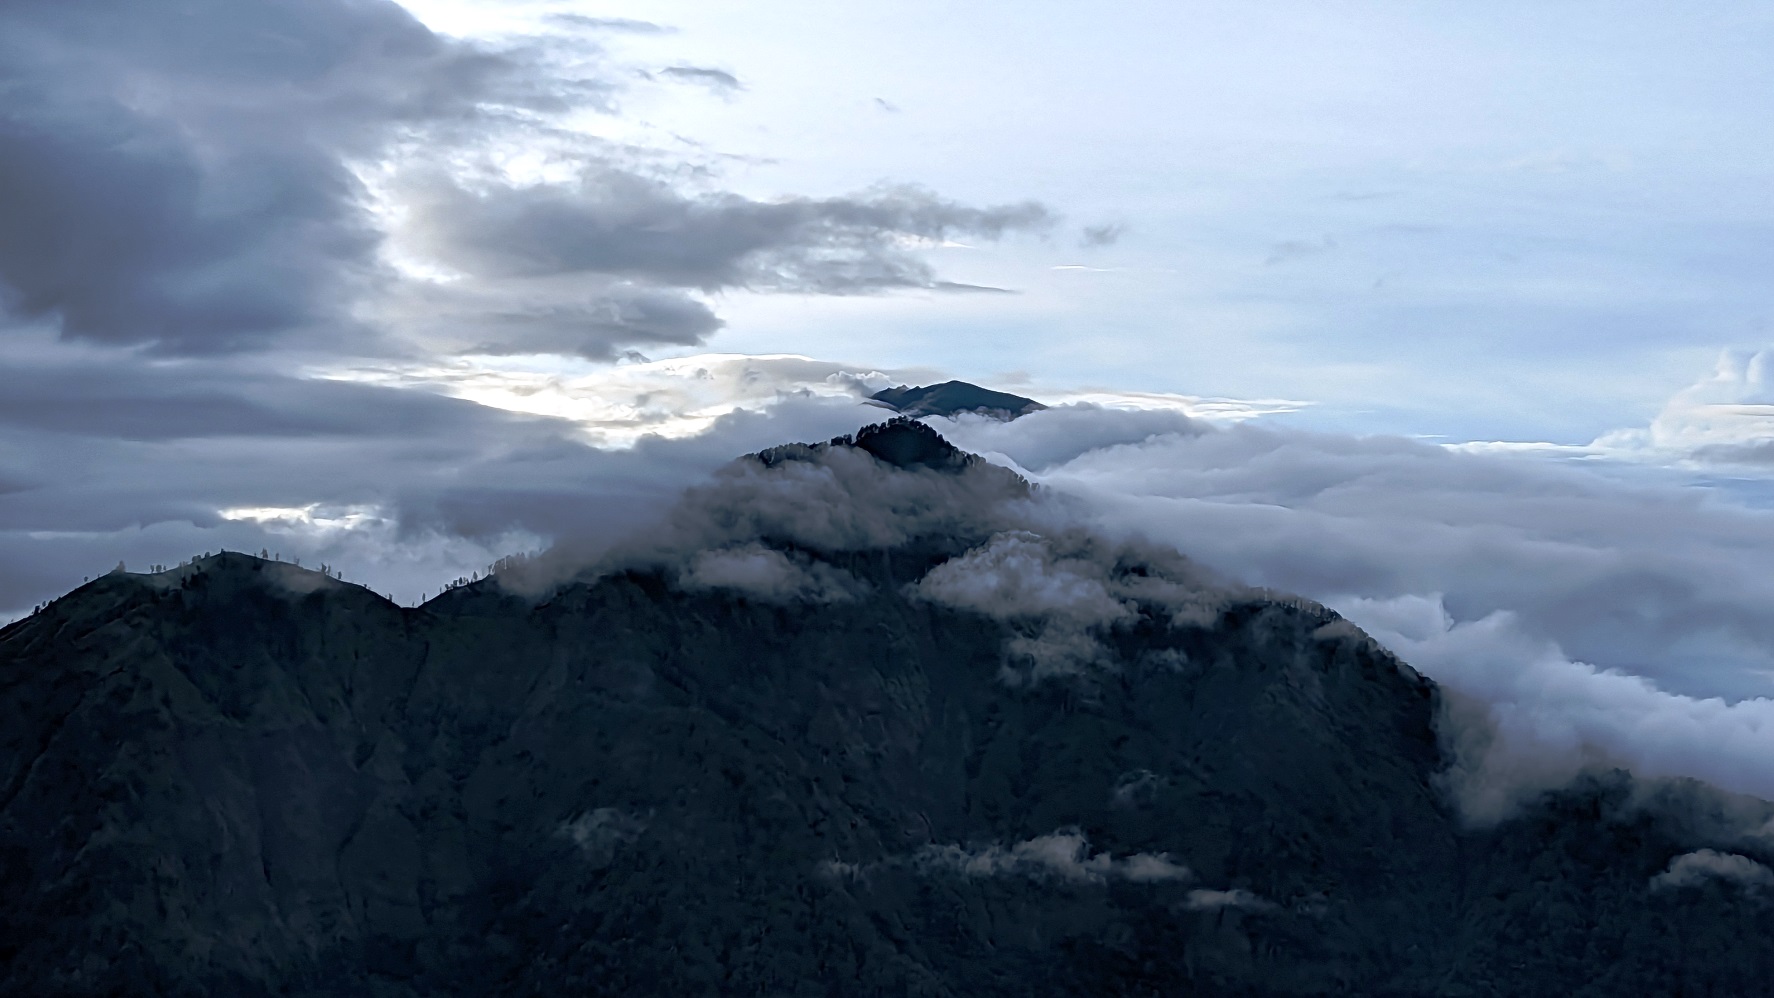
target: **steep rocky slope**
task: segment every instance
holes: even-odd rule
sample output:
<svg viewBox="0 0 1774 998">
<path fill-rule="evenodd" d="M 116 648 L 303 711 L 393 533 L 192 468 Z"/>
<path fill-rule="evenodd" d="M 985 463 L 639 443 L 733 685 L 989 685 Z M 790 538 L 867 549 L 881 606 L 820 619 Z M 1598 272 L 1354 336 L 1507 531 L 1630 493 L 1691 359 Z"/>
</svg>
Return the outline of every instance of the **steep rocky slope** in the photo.
<svg viewBox="0 0 1774 998">
<path fill-rule="evenodd" d="M 647 994 L 844 995 L 1312 994 L 1565 995 L 1769 993 L 1774 915 L 1755 887 L 1722 875 L 1653 882 L 1676 857 L 1705 847 L 1769 861 L 1695 789 L 1651 799 L 1620 775 L 1567 791 L 1490 830 L 1465 830 L 1437 787 L 1436 688 L 1327 610 L 1205 580 L 1174 557 L 1075 533 L 1021 480 L 956 452 L 920 425 L 898 422 L 825 447 L 784 447 L 738 464 L 646 542 L 576 576 L 477 582 L 412 609 L 297 567 L 226 553 L 159 576 L 110 574 L 0 633 L 0 993 L 15 995 Z"/>
</svg>

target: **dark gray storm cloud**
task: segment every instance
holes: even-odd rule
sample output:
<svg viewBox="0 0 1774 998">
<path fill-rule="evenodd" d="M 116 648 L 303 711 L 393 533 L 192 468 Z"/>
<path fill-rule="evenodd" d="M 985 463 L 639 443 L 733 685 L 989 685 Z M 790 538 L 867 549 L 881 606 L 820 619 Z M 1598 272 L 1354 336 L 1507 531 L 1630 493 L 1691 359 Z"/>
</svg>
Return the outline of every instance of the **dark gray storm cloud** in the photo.
<svg viewBox="0 0 1774 998">
<path fill-rule="evenodd" d="M 297 378 L 240 367 L 145 366 L 120 357 L 88 358 L 79 364 L 16 360 L 0 368 L 0 428 L 54 436 L 145 442 L 216 438 L 403 437 L 458 432 L 505 419 L 497 411 L 443 396 L 341 381 Z"/>
<path fill-rule="evenodd" d="M 360 350 L 387 331 L 422 342 L 428 322 L 448 328 L 443 346 L 611 355 L 625 345 L 698 343 L 721 323 L 691 292 L 731 287 L 843 294 L 941 283 L 901 242 L 955 231 L 988 238 L 1040 225 L 1047 213 L 1036 204 L 975 210 L 911 188 L 888 189 L 853 198 L 754 201 L 717 192 L 691 195 L 631 170 L 643 160 L 653 176 L 675 176 L 673 166 L 650 152 L 604 145 L 557 125 L 558 115 L 584 109 L 610 111 L 637 75 L 619 69 L 598 43 L 599 34 L 660 31 L 646 22 L 569 17 L 583 31 L 486 46 L 438 36 L 389 0 L 192 0 L 0 4 L 0 308 L 16 320 L 52 323 L 67 339 L 193 356 L 275 349 L 291 341 Z M 485 165 L 516 148 L 583 166 L 581 179 L 569 185 L 520 183 Z M 387 242 L 410 215 L 413 246 L 459 272 L 450 290 L 389 265 Z M 739 80 L 723 70 L 678 66 L 663 75 L 734 92 Z M 463 309 L 408 315 L 417 300 L 453 296 Z M 535 279 L 547 275 L 594 276 L 568 285 Z M 414 205 L 388 202 L 389 191 L 412 193 Z"/>
<path fill-rule="evenodd" d="M 725 193 L 691 197 L 660 181 L 616 168 L 587 169 L 572 183 L 474 189 L 438 174 L 416 181 L 407 195 L 414 207 L 414 240 L 447 266 L 490 277 L 533 278 L 573 274 L 606 275 L 705 291 L 733 288 L 848 294 L 904 287 L 935 287 L 940 284 L 930 266 L 903 246 L 904 239 L 940 240 L 950 236 L 1000 237 L 1009 232 L 1042 228 L 1052 220 L 1049 211 L 1033 202 L 978 208 L 958 204 L 916 186 L 883 187 L 850 197 L 760 201 Z"/>
<path fill-rule="evenodd" d="M 1323 600 L 1453 693 L 1442 730 L 1461 761 L 1449 779 L 1468 815 L 1486 821 L 1506 814 L 1522 795 L 1558 785 L 1592 766 L 1625 766 L 1646 777 L 1697 777 L 1734 791 L 1774 798 L 1767 759 L 1774 748 L 1774 632 L 1767 610 L 1774 586 L 1762 566 L 1774 555 L 1774 518 L 1764 505 L 1651 468 L 1464 453 L 1412 440 L 1311 433 L 1257 424 L 1219 427 L 1181 418 L 1056 406 L 1006 424 L 979 418 L 936 422 L 957 440 L 1082 501 L 1099 530 L 1162 541 L 1236 580 Z"/>
<path fill-rule="evenodd" d="M 725 325 L 708 304 L 682 289 L 658 286 L 642 282 L 581 273 L 490 282 L 467 280 L 447 284 L 404 288 L 393 298 L 405 323 L 422 328 L 425 336 L 440 349 L 490 355 L 548 353 L 606 360 L 622 355 L 624 347 L 697 345 Z"/>
<path fill-rule="evenodd" d="M 0 10 L 0 275 L 1 301 L 14 316 L 53 318 L 67 337 L 114 344 L 149 344 L 167 353 L 202 354 L 261 346 L 280 333 L 347 323 L 346 306 L 376 274 L 377 231 L 363 208 L 364 194 L 347 161 L 377 153 L 392 128 L 471 118 L 489 104 L 559 105 L 562 95 L 537 89 L 516 60 L 441 40 L 395 4 L 374 2 L 242 3 L 196 0 L 188 2 L 17 3 Z"/>
</svg>

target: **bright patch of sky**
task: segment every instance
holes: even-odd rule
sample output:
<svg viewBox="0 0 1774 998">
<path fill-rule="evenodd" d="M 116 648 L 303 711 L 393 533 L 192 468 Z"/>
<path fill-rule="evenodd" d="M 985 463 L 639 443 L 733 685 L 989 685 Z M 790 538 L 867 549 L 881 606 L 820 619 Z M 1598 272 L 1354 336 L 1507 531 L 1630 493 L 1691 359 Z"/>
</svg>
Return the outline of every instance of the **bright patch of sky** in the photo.
<svg viewBox="0 0 1774 998">
<path fill-rule="evenodd" d="M 725 187 L 754 197 L 851 192 L 882 180 L 917 182 L 972 204 L 1037 198 L 1066 217 L 1046 238 L 933 250 L 945 279 L 1012 289 L 1015 296 L 911 292 L 871 299 L 724 293 L 716 349 L 741 353 L 796 353 L 888 368 L 926 365 L 989 384 L 1021 371 L 1040 381 L 1100 384 L 1131 391 L 1315 400 L 1298 418 L 1324 428 L 1582 445 L 1618 428 L 1642 426 L 1729 348 L 1755 349 L 1774 337 L 1766 272 L 1774 254 L 1774 190 L 1765 181 L 1774 146 L 1760 99 L 1774 74 L 1774 17 L 1763 4 L 1507 3 L 1477 5 L 1157 3 L 978 5 L 671 2 L 525 5 L 416 1 L 407 5 L 439 30 L 470 34 L 526 30 L 547 13 L 644 20 L 674 31 L 602 30 L 603 42 L 640 67 L 713 67 L 738 79 L 739 88 L 681 85 L 637 91 L 601 129 L 664 145 L 693 145 L 718 159 Z M 1093 246 L 1081 228 L 1118 226 L 1121 237 Z"/>
</svg>

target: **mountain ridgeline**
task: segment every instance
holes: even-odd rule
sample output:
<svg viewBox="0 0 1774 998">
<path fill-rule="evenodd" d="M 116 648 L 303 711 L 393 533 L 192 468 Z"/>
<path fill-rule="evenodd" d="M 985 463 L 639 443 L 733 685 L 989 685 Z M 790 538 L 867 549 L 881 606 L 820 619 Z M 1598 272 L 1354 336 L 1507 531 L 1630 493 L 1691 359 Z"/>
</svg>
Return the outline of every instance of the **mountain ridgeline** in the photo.
<svg viewBox="0 0 1774 998">
<path fill-rule="evenodd" d="M 1443 791 L 1437 688 L 1330 611 L 1216 580 L 1174 553 L 1090 532 L 1015 474 L 958 451 L 923 424 L 902 418 L 823 445 L 787 445 L 738 461 L 686 498 L 655 532 L 589 566 L 540 560 L 406 609 L 362 588 L 278 562 L 225 553 L 156 575 L 110 573 L 0 633 L 0 995 L 1068 995 L 1758 995 L 1774 981 L 1774 908 L 1742 871 L 1774 858 L 1740 819 L 1760 806 L 1684 785 L 1647 787 L 1614 773 L 1533 801 L 1508 822 L 1467 828 Z"/>
</svg>

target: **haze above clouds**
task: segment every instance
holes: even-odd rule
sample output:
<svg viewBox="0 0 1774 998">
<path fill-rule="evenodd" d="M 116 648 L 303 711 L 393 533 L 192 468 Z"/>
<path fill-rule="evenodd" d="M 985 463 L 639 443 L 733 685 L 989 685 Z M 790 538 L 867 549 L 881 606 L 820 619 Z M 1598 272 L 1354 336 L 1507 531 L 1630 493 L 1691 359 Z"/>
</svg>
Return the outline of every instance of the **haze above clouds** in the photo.
<svg viewBox="0 0 1774 998">
<path fill-rule="evenodd" d="M 1031 4 L 1013 21 L 946 6 L 511 3 L 146 1 L 0 7 L 0 583 L 0 617 L 11 618 L 123 560 L 135 568 L 226 547 L 322 561 L 406 602 L 513 551 L 623 542 L 739 452 L 847 432 L 882 415 L 859 399 L 880 386 L 964 378 L 1057 406 L 1010 424 L 936 420 L 943 432 L 1075 500 L 1100 531 L 1144 534 L 1236 579 L 1323 599 L 1486 710 L 1513 738 L 1480 762 L 1519 784 L 1593 755 L 1774 797 L 1754 762 L 1770 755 L 1774 628 L 1768 623 L 1774 392 L 1768 367 L 1771 134 L 1760 123 L 1774 19 L 1749 3 L 1678 13 L 1650 3 L 1401 8 L 1394 5 Z M 695 566 L 701 584 L 768 583 L 781 598 L 846 598 L 844 583 L 742 548 Z M 1033 555 L 1008 541 L 980 559 Z"/>
</svg>

